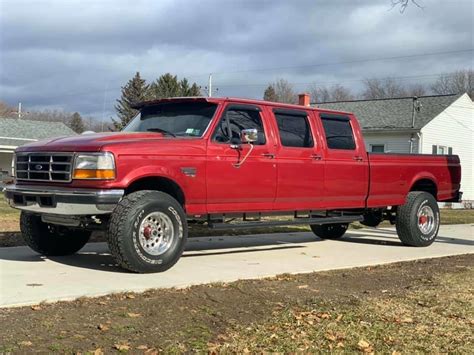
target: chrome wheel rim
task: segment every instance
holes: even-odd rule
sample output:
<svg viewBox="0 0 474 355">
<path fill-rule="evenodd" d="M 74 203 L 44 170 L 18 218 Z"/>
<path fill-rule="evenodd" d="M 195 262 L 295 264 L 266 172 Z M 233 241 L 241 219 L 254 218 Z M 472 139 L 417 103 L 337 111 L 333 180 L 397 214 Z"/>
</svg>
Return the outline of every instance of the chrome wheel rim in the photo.
<svg viewBox="0 0 474 355">
<path fill-rule="evenodd" d="M 157 256 L 166 252 L 171 247 L 174 235 L 174 227 L 170 218 L 165 214 L 161 212 L 152 212 L 145 217 L 142 221 L 139 228 L 139 242 L 144 251 L 151 255 Z"/>
<path fill-rule="evenodd" d="M 421 208 L 419 210 L 417 215 L 418 223 L 418 227 L 420 231 L 424 234 L 428 234 L 432 232 L 434 229 L 436 225 L 435 215 L 431 207 L 425 205 Z"/>
</svg>

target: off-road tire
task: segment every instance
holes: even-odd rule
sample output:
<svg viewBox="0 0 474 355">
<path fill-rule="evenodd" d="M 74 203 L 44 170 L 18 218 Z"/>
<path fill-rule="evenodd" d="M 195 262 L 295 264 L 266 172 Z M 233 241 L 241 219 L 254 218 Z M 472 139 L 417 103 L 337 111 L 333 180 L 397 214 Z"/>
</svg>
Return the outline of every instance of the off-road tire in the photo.
<svg viewBox="0 0 474 355">
<path fill-rule="evenodd" d="M 115 208 L 110 219 L 107 235 L 107 239 L 110 251 L 120 267 L 130 271 L 140 273 L 162 272 L 170 268 L 178 261 L 182 254 L 186 243 L 188 231 L 185 213 L 180 204 L 171 196 L 163 192 L 148 190 L 143 190 L 126 195 Z M 153 255 L 147 252 L 140 243 L 140 225 L 146 216 L 154 212 L 160 212 L 166 215 L 171 220 L 174 232 L 169 248 L 162 255 Z"/>
<path fill-rule="evenodd" d="M 314 234 L 322 239 L 339 239 L 343 237 L 347 230 L 349 225 L 347 222 L 343 224 L 330 224 L 314 225 L 310 225 L 311 228 Z"/>
<path fill-rule="evenodd" d="M 91 231 L 80 229 L 74 229 L 61 226 L 51 225 L 43 222 L 40 215 L 33 214 L 21 211 L 20 220 L 20 229 L 25 243 L 32 249 L 38 253 L 47 256 L 62 256 L 74 254 L 82 248 L 88 241 L 91 235 Z"/>
<path fill-rule="evenodd" d="M 430 194 L 426 192 L 415 191 L 408 193 L 405 204 L 397 208 L 396 224 L 396 228 L 398 236 L 402 243 L 409 246 L 422 247 L 431 245 L 434 241 L 438 233 L 440 222 L 440 217 L 438 205 L 435 198 Z M 418 213 L 424 206 L 428 206 L 434 212 L 434 228 L 429 233 L 425 233 L 419 228 L 418 224 L 419 220 Z"/>
</svg>

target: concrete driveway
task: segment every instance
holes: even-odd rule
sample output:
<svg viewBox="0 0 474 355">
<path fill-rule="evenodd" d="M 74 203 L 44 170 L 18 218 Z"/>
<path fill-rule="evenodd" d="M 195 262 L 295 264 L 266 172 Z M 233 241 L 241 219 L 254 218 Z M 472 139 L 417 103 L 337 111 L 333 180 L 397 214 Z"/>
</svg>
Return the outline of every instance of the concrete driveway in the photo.
<svg viewBox="0 0 474 355">
<path fill-rule="evenodd" d="M 127 273 L 115 266 L 105 243 L 90 243 L 76 255 L 66 257 L 44 258 L 25 247 L 0 248 L 0 307 L 35 304 L 45 301 L 69 300 L 84 296 L 95 296 L 124 291 L 141 291 L 152 288 L 184 287 L 202 283 L 234 281 L 240 279 L 252 279 L 266 277 L 284 273 L 299 273 L 373 265 L 402 261 L 470 253 L 474 253 L 474 225 L 462 225 L 442 226 L 437 240 L 432 246 L 425 248 L 404 247 L 400 243 L 393 228 L 350 230 L 341 241 L 322 241 L 311 233 L 289 233 L 225 237 L 204 237 L 190 239 L 183 257 L 173 268 L 164 273 L 143 275 Z"/>
</svg>

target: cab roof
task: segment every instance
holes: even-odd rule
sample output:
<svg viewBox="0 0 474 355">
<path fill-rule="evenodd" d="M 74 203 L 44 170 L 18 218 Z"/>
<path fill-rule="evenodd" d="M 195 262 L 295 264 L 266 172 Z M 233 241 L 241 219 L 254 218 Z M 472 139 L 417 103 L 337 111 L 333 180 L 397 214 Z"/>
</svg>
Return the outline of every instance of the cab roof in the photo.
<svg viewBox="0 0 474 355">
<path fill-rule="evenodd" d="M 244 104 L 255 105 L 263 105 L 292 109 L 302 109 L 323 112 L 340 113 L 345 114 L 349 114 L 349 112 L 328 109 L 324 108 L 320 108 L 312 106 L 303 106 L 296 104 L 292 104 L 277 102 L 268 101 L 255 99 L 251 99 L 232 97 L 208 97 L 198 96 L 196 97 L 180 97 L 166 98 L 144 101 L 132 104 L 131 107 L 136 109 L 140 109 L 146 106 L 149 106 L 161 103 L 172 102 L 184 102 L 188 101 L 201 102 L 207 102 L 214 103 L 218 104 L 226 102 L 232 102 Z"/>
</svg>

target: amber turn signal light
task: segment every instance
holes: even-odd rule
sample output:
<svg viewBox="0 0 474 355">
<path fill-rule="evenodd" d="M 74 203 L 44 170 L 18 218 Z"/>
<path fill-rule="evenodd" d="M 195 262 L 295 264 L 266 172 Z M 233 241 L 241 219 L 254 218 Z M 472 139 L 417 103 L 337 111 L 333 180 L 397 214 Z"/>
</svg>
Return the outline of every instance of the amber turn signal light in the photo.
<svg viewBox="0 0 474 355">
<path fill-rule="evenodd" d="M 115 171 L 112 169 L 97 170 L 87 169 L 74 169 L 73 179 L 100 179 L 104 180 L 113 179 L 115 178 Z"/>
</svg>

